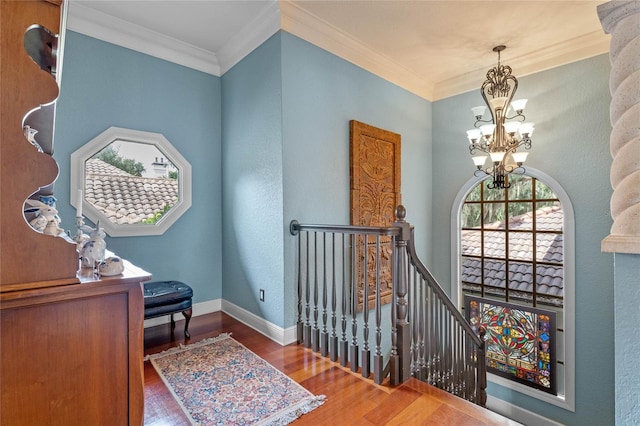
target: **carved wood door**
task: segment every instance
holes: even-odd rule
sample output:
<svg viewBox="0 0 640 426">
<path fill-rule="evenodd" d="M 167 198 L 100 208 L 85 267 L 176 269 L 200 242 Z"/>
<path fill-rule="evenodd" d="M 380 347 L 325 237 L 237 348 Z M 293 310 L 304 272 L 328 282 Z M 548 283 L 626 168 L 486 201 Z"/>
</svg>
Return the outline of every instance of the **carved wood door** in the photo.
<svg viewBox="0 0 640 426">
<path fill-rule="evenodd" d="M 401 204 L 401 187 L 400 183 L 401 169 L 400 163 L 401 155 L 401 135 L 374 127 L 351 119 L 350 124 L 350 177 L 351 225 L 387 227 L 392 225 L 395 219 L 394 212 L 397 205 Z M 366 262 L 365 255 L 364 236 L 359 236 L 356 242 L 356 267 L 358 291 L 358 310 L 361 310 L 364 296 L 364 278 L 366 269 L 368 288 L 368 306 L 373 307 L 375 300 L 377 264 L 377 256 L 376 237 L 370 236 L 367 241 Z M 391 301 L 392 295 L 392 237 L 380 237 L 380 281 L 378 286 L 383 304 Z"/>
</svg>

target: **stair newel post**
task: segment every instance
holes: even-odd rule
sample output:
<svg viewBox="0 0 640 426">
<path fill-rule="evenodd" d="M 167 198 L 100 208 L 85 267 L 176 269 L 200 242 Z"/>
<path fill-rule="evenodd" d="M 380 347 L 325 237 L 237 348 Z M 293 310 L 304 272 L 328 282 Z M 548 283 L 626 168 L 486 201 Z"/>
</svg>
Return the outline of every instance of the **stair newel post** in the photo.
<svg viewBox="0 0 640 426">
<path fill-rule="evenodd" d="M 411 334 L 410 325 L 407 320 L 408 306 L 406 296 L 408 291 L 407 262 L 407 243 L 411 236 L 411 225 L 405 221 L 406 213 L 404 206 L 400 205 L 395 210 L 396 221 L 392 226 L 400 228 L 400 233 L 395 238 L 394 256 L 393 287 L 394 301 L 392 311 L 393 318 L 392 333 L 392 354 L 390 359 L 391 375 L 391 384 L 396 385 L 404 382 L 410 378 L 410 350 Z"/>
<path fill-rule="evenodd" d="M 485 351 L 486 341 L 485 339 L 486 331 L 484 327 L 480 327 L 479 331 L 479 335 L 481 342 L 481 344 L 477 351 L 477 372 L 478 376 L 476 394 L 477 400 L 476 404 L 485 407 L 486 405 L 487 394 L 486 391 L 486 368 Z"/>
<path fill-rule="evenodd" d="M 292 220 L 290 224 L 290 233 L 295 236 L 297 235 L 297 264 L 296 262 L 297 270 L 297 318 L 296 327 L 297 331 L 296 336 L 297 340 L 297 344 L 301 344 L 303 341 L 303 335 L 304 323 L 302 319 L 302 313 L 303 309 L 302 300 L 302 267 L 301 263 L 302 259 L 301 247 L 302 243 L 301 238 L 301 234 L 297 227 L 299 224 L 297 220 Z"/>
</svg>

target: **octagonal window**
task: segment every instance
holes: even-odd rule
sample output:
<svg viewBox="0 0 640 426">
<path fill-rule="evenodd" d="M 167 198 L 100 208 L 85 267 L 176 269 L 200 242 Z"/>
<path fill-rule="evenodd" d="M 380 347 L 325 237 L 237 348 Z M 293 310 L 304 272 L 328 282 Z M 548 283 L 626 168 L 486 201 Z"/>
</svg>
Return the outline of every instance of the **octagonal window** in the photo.
<svg viewBox="0 0 640 426">
<path fill-rule="evenodd" d="M 71 195 L 81 192 L 82 214 L 96 224 L 98 220 L 109 236 L 162 235 L 191 205 L 191 166 L 162 134 L 111 127 L 86 144 L 71 155 Z M 72 195 L 71 204 L 78 208 L 78 198 Z"/>
</svg>

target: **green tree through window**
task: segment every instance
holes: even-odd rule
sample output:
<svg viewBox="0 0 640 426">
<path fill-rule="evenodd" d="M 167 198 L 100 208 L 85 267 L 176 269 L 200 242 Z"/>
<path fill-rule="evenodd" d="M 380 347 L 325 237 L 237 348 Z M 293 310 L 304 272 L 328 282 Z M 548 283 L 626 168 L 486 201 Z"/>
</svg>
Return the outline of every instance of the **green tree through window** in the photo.
<svg viewBox="0 0 640 426">
<path fill-rule="evenodd" d="M 93 156 L 92 158 L 97 158 L 134 176 L 141 177 L 145 169 L 144 164 L 133 159 L 124 158 L 119 155 L 118 149 L 110 145 L 109 145 Z"/>
</svg>

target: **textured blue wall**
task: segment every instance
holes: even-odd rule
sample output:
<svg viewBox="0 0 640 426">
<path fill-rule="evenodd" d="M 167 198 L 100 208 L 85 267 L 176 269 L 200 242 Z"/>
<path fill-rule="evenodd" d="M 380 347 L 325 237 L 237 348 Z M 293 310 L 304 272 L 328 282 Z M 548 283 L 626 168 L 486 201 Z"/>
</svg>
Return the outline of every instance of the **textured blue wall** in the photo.
<svg viewBox="0 0 640 426">
<path fill-rule="evenodd" d="M 280 41 L 280 34 L 276 34 L 222 76 L 223 135 L 223 295 L 225 299 L 275 324 L 283 326 L 283 258 L 282 135 Z M 265 302 L 258 302 L 259 289 L 265 289 Z"/>
<path fill-rule="evenodd" d="M 640 283 L 640 255 L 616 253 L 615 258 L 615 324 L 615 389 L 616 403 L 615 424 L 622 426 L 632 426 L 640 424 L 640 371 L 638 367 L 638 355 L 640 351 Z"/>
<path fill-rule="evenodd" d="M 285 323 L 290 326 L 295 318 L 295 238 L 288 234 L 288 223 L 294 219 L 306 223 L 348 224 L 350 215 L 349 140 L 349 121 L 353 119 L 401 134 L 402 201 L 407 209 L 407 220 L 416 226 L 416 246 L 419 254 L 428 265 L 431 232 L 430 227 L 432 157 L 431 152 L 431 103 L 358 67 L 284 31 L 282 37 L 284 207 L 286 304 Z"/>
<path fill-rule="evenodd" d="M 576 303 L 576 412 L 572 413 L 495 385 L 489 387 L 490 394 L 534 412 L 567 424 L 612 424 L 614 416 L 613 322 L 614 318 L 612 255 L 600 252 L 600 242 L 608 234 L 611 224 L 609 201 L 612 192 L 609 182 L 610 157 L 608 144 L 610 131 L 608 78 L 610 67 L 606 54 L 597 57 L 520 78 L 517 96 L 529 99 L 525 114 L 537 126 L 533 136 L 533 145 L 527 164 L 555 178 L 569 195 L 575 211 L 576 275 L 575 289 Z M 450 282 L 451 249 L 450 242 L 452 202 L 458 191 L 473 172 L 465 131 L 473 126 L 472 107 L 483 103 L 478 90 L 434 103 L 434 188 L 439 188 L 434 197 L 434 213 L 433 217 L 434 241 L 441 249 L 434 252 L 434 274 L 444 282 Z"/>
<path fill-rule="evenodd" d="M 162 133 L 192 166 L 193 184 L 193 206 L 162 236 L 107 238 L 107 248 L 152 273 L 155 280 L 181 280 L 193 286 L 195 303 L 216 299 L 222 297 L 221 276 L 221 126 L 220 79 L 216 77 L 67 30 L 62 84 L 56 112 L 55 157 L 60 166 L 60 176 L 56 183 L 57 204 L 65 229 L 75 229 L 74 211 L 69 202 L 70 154 L 110 126 Z"/>
<path fill-rule="evenodd" d="M 403 201 L 409 210 L 408 219 L 417 224 L 418 248 L 423 255 L 428 252 L 431 152 L 430 103 L 286 32 L 279 32 L 245 58 L 222 77 L 223 128 L 223 295 L 225 299 L 284 328 L 295 323 L 295 258 L 294 239 L 288 232 L 288 224 L 293 218 L 305 223 L 349 224 L 349 120 L 354 119 L 402 134 Z M 257 302 L 259 288 L 265 289 L 266 303 Z"/>
</svg>

